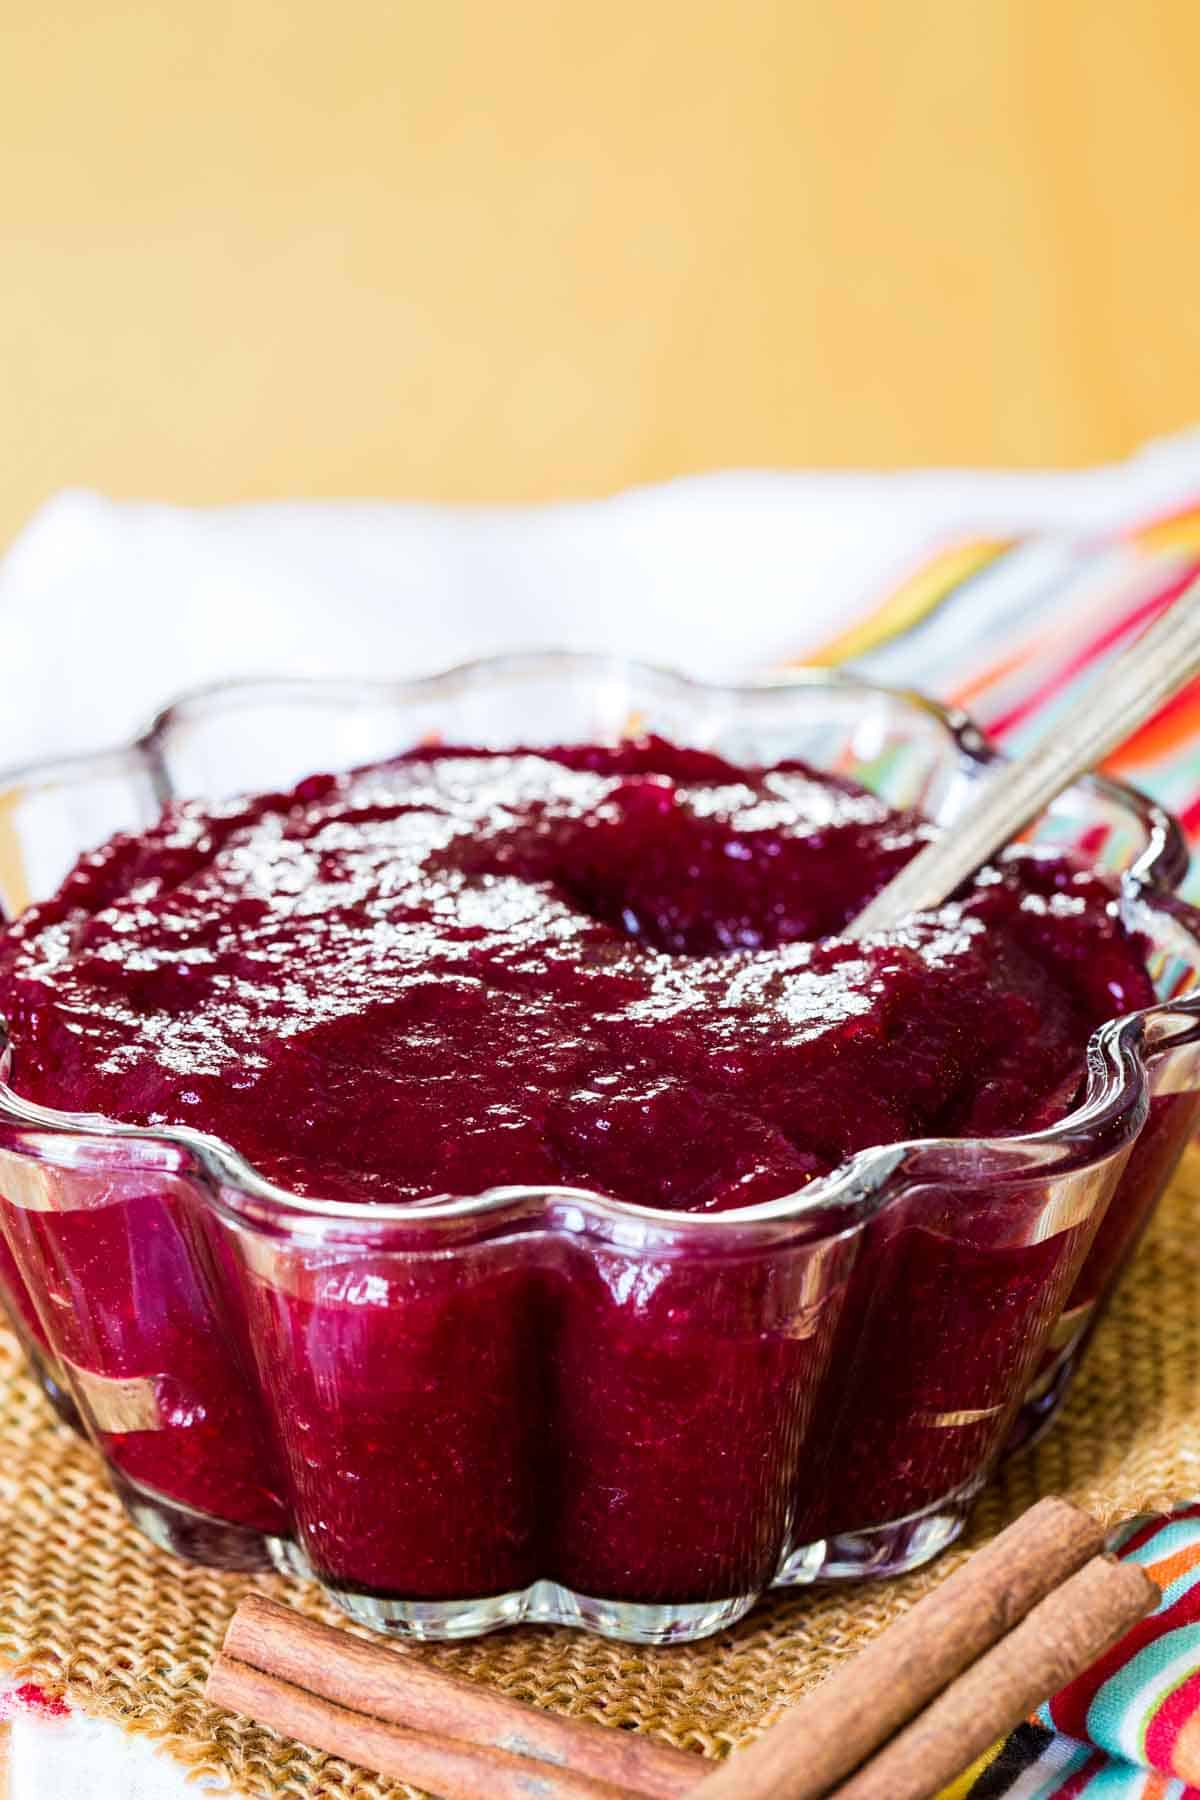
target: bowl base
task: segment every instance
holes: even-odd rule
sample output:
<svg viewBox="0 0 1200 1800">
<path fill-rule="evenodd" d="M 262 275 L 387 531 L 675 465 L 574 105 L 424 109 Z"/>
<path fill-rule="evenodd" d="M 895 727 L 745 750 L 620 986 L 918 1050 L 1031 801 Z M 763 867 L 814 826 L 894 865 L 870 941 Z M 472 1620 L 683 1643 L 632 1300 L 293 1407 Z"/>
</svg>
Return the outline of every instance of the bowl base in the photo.
<svg viewBox="0 0 1200 1800">
<path fill-rule="evenodd" d="M 255 1529 L 215 1518 L 159 1494 L 135 1482 L 110 1466 L 106 1472 L 129 1518 L 154 1545 L 193 1562 L 228 1571 L 258 1573 L 291 1566 L 288 1557 L 290 1547 Z"/>
<path fill-rule="evenodd" d="M 818 1581 L 849 1581 L 904 1574 L 933 1559 L 960 1535 L 983 1481 L 978 1478 L 921 1510 L 903 1518 L 857 1532 L 842 1533 L 799 1547 L 788 1557 L 776 1579 L 776 1586 L 803 1586 Z"/>
<path fill-rule="evenodd" d="M 648 1603 L 594 1598 L 547 1580 L 502 1595 L 448 1600 L 414 1600 L 340 1588 L 319 1578 L 299 1544 L 211 1517 L 163 1496 L 110 1469 L 110 1479 L 131 1521 L 158 1547 L 211 1567 L 252 1574 L 272 1570 L 315 1582 L 354 1620 L 382 1633 L 414 1641 L 458 1641 L 521 1624 L 562 1624 L 627 1643 L 674 1645 L 700 1640 L 741 1620 L 761 1596 L 753 1593 L 701 1603 Z M 792 1552 L 775 1579 L 774 1587 L 805 1586 L 817 1581 L 860 1580 L 902 1574 L 933 1559 L 960 1535 L 982 1482 L 976 1480 L 921 1511 L 884 1525 L 815 1541 Z"/>
<path fill-rule="evenodd" d="M 703 1638 L 739 1620 L 758 1599 L 756 1594 L 698 1604 L 640 1603 L 590 1598 L 550 1581 L 540 1581 L 523 1590 L 476 1600 L 408 1601 L 325 1587 L 327 1591 L 353 1619 L 377 1630 L 413 1640 L 440 1641 L 469 1638 L 517 1624 L 553 1624 L 573 1626 L 625 1642 L 658 1645 L 681 1644 Z"/>
</svg>

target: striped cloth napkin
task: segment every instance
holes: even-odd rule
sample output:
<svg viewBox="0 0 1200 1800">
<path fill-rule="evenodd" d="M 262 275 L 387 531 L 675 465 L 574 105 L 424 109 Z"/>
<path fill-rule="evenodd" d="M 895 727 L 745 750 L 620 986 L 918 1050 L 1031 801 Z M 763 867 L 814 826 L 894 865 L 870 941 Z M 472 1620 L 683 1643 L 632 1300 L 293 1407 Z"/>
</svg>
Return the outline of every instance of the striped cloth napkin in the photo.
<svg viewBox="0 0 1200 1800">
<path fill-rule="evenodd" d="M 1152 620 L 1200 570 L 1199 503 L 1115 536 L 974 538 L 943 546 L 875 608 L 805 662 L 850 664 L 882 681 L 917 685 L 965 709 L 1003 746 L 1015 752 L 1043 731 L 1128 639 Z M 1079 1680 L 1045 1703 L 1034 1718 L 993 1748 L 939 1797 L 951 1800 L 1200 1800 L 1200 1501 L 1125 1523 L 1111 1547 L 1145 1566 L 1164 1589 L 1159 1608 Z M 1200 900 L 1200 686 L 1199 681 L 1174 698 L 1109 760 L 1108 768 L 1135 783 L 1177 812 L 1195 848 L 1187 892 Z"/>
<path fill-rule="evenodd" d="M 1150 622 L 1200 570 L 1200 502 L 1119 534 L 1083 538 L 1066 535 L 973 538 L 944 546 L 843 634 L 802 659 L 807 663 L 848 664 L 882 681 L 916 685 L 967 710 L 985 730 L 1012 752 L 1043 732 L 1129 638 Z M 1174 698 L 1112 757 L 1106 767 L 1138 785 L 1177 813 L 1194 845 L 1200 838 L 1200 682 Z M 1200 870 L 1194 861 L 1188 897 L 1200 899 Z"/>
</svg>

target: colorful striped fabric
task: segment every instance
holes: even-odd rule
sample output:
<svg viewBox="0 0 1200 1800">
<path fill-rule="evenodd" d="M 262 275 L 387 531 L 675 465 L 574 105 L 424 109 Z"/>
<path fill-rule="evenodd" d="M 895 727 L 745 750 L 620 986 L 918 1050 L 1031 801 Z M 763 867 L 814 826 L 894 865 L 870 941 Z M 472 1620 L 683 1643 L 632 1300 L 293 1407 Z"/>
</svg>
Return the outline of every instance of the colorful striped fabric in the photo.
<svg viewBox="0 0 1200 1800">
<path fill-rule="evenodd" d="M 993 1749 L 940 1796 L 940 1800 L 1107 1800 L 1200 1800 L 1200 1766 L 1200 1501 L 1164 1514 L 1142 1516 L 1124 1524 L 1110 1544 L 1120 1556 L 1143 1565 L 1164 1590 L 1160 1606 L 1086 1674 L 1043 1705 L 1034 1718 Z"/>
<path fill-rule="evenodd" d="M 1078 691 L 1132 635 L 1151 621 L 1200 570 L 1200 508 L 1199 503 L 1128 533 L 1087 539 L 1063 535 L 972 539 L 944 547 L 849 630 L 804 660 L 821 664 L 848 663 L 888 683 L 917 685 L 966 709 L 995 738 L 1014 751 L 1050 726 Z M 1112 757 L 1108 767 L 1148 791 L 1178 814 L 1194 843 L 1200 842 L 1200 681 L 1175 698 Z M 1200 899 L 1200 867 L 1194 864 L 1189 893 Z"/>
</svg>

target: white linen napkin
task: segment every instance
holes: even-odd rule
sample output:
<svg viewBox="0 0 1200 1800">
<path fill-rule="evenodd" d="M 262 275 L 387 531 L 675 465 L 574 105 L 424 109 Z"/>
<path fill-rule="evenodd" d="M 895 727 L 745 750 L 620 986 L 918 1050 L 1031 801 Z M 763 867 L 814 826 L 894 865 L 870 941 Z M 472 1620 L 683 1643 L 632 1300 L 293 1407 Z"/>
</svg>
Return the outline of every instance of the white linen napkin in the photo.
<svg viewBox="0 0 1200 1800">
<path fill-rule="evenodd" d="M 0 626 L 4 703 L 0 710 L 0 766 L 124 739 L 177 690 L 240 673 L 412 674 L 495 650 L 550 645 L 623 651 L 716 677 L 730 677 L 797 654 L 837 630 L 938 543 L 977 532 L 1094 532 L 1115 529 L 1200 497 L 1200 432 L 1154 444 L 1126 463 L 1078 472 L 730 473 L 685 479 L 599 501 L 531 508 L 457 508 L 377 502 L 284 502 L 203 510 L 110 501 L 78 491 L 57 496 L 37 514 L 0 565 Z"/>
</svg>

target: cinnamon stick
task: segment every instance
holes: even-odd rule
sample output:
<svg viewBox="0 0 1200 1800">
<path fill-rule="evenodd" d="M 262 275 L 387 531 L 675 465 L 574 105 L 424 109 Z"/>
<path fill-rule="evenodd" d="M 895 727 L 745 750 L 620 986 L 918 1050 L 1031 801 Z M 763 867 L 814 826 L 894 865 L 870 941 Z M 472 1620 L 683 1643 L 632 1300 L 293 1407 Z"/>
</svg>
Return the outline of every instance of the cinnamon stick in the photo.
<svg viewBox="0 0 1200 1800">
<path fill-rule="evenodd" d="M 349 1711 L 384 1723 L 492 1750 L 574 1771 L 577 1775 L 658 1800 L 675 1800 L 696 1787 L 708 1766 L 699 1758 L 628 1732 L 553 1714 L 432 1668 L 418 1656 L 381 1643 L 372 1643 L 308 1618 L 261 1595 L 249 1595 L 239 1606 L 224 1637 L 224 1657 L 267 1673 Z"/>
<path fill-rule="evenodd" d="M 343 1707 L 270 1674 L 221 1655 L 215 1659 L 205 1691 L 210 1701 L 249 1716 L 285 1735 L 392 1779 L 410 1782 L 446 1800 L 610 1800 L 636 1800 L 632 1790 L 570 1770 L 476 1744 L 457 1742 L 422 1731 L 410 1731 Z"/>
<path fill-rule="evenodd" d="M 928 1800 L 994 1742 L 1021 1723 L 1040 1702 L 1083 1672 L 1154 1608 L 1160 1596 L 1158 1587 L 1140 1566 L 1103 1555 L 1094 1559 L 1038 1605 L 1008 1636 L 981 1658 L 849 1780 L 834 1790 L 836 1800 Z M 791 1790 L 779 1787 L 780 1800 Z"/>
<path fill-rule="evenodd" d="M 1087 1563 L 1103 1547 L 1103 1529 L 1089 1514 L 1059 1498 L 1047 1497 L 1030 1509 L 880 1636 L 797 1703 L 761 1740 L 733 1756 L 696 1788 L 695 1800 L 818 1800 L 1010 1630 L 1067 1577 Z"/>
</svg>

